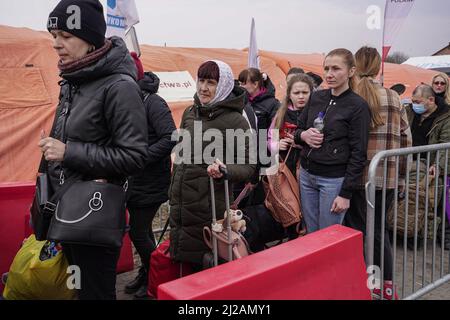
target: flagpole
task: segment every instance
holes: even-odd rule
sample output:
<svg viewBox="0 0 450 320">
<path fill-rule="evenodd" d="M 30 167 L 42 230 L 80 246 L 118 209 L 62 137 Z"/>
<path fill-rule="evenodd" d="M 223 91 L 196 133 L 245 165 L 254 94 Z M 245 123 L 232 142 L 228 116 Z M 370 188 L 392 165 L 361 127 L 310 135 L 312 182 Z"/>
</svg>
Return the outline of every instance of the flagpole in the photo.
<svg viewBox="0 0 450 320">
<path fill-rule="evenodd" d="M 259 69 L 258 49 L 257 45 L 256 36 L 255 24 L 254 17 L 252 17 L 250 35 L 249 45 L 248 54 L 248 63 L 247 63 L 249 68 L 255 68 Z"/>
<path fill-rule="evenodd" d="M 384 17 L 383 24 L 382 43 L 382 69 L 380 78 L 381 86 L 384 86 L 384 69 L 385 61 L 387 53 L 385 53 L 385 34 L 386 18 L 387 4 L 388 0 L 386 0 L 385 3 Z"/>
</svg>

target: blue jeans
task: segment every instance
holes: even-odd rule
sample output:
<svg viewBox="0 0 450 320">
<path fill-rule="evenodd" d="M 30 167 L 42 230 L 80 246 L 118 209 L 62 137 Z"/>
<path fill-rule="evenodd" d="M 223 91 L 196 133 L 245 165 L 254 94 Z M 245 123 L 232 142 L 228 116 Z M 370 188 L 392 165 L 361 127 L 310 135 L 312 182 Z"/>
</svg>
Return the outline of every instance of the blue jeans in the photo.
<svg viewBox="0 0 450 320">
<path fill-rule="evenodd" d="M 336 178 L 331 178 L 314 175 L 301 168 L 300 179 L 300 184 L 301 206 L 304 220 L 306 225 L 307 231 L 309 233 L 337 224 L 342 224 L 345 216 L 345 212 L 341 213 L 337 213 L 331 212 L 331 208 L 334 201 L 340 192 L 344 177 Z"/>
</svg>

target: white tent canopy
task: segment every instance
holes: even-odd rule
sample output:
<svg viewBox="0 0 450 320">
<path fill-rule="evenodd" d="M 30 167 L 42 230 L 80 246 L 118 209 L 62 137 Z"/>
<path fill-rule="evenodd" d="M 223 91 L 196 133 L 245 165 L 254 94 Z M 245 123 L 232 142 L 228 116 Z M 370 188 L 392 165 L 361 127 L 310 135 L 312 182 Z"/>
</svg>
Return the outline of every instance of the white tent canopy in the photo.
<svg viewBox="0 0 450 320">
<path fill-rule="evenodd" d="M 426 69 L 431 69 L 444 71 L 445 73 L 444 69 L 450 69 L 450 55 L 442 55 L 438 56 L 415 57 L 410 58 L 402 64 L 406 64 Z"/>
</svg>

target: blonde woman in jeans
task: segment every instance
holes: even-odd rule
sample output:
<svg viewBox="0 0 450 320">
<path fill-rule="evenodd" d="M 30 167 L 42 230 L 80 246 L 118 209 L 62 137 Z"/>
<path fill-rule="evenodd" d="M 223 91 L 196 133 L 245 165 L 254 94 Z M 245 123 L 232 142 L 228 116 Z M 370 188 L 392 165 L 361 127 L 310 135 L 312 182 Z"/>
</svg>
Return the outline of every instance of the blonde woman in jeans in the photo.
<svg viewBox="0 0 450 320">
<path fill-rule="evenodd" d="M 309 103 L 305 108 L 299 118 L 299 129 L 294 133 L 295 143 L 303 145 L 301 157 L 300 188 L 302 210 L 308 233 L 313 232 L 337 224 L 342 224 L 346 212 L 349 207 L 353 192 L 358 185 L 361 178 L 366 161 L 367 144 L 370 119 L 369 108 L 366 102 L 352 90 L 355 71 L 355 61 L 352 53 L 346 49 L 337 49 L 330 52 L 326 57 L 324 63 L 325 80 L 328 85 L 329 89 L 314 92 Z M 323 119 L 323 127 L 321 131 L 314 127 L 314 121 L 320 114 Z"/>
</svg>

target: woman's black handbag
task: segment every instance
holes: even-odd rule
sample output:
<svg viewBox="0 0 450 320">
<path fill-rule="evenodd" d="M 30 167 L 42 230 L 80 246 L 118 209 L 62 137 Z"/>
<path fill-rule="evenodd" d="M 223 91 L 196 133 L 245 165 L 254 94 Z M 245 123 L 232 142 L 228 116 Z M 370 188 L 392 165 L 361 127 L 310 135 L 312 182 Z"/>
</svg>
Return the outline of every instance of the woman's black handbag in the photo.
<svg viewBox="0 0 450 320">
<path fill-rule="evenodd" d="M 126 188 L 118 185 L 94 180 L 88 181 L 79 181 L 72 182 L 70 187 L 61 197 L 57 203 L 48 232 L 48 239 L 58 241 L 64 243 L 114 247 L 121 247 L 126 228 Z"/>
<path fill-rule="evenodd" d="M 32 223 L 32 227 L 35 234 L 36 240 L 42 241 L 47 239 L 47 234 L 51 219 L 52 215 L 48 201 L 49 201 L 51 197 L 51 193 L 47 173 L 41 173 L 37 178 L 36 182 L 36 186 L 34 198 L 30 210 L 30 214 Z"/>
</svg>

